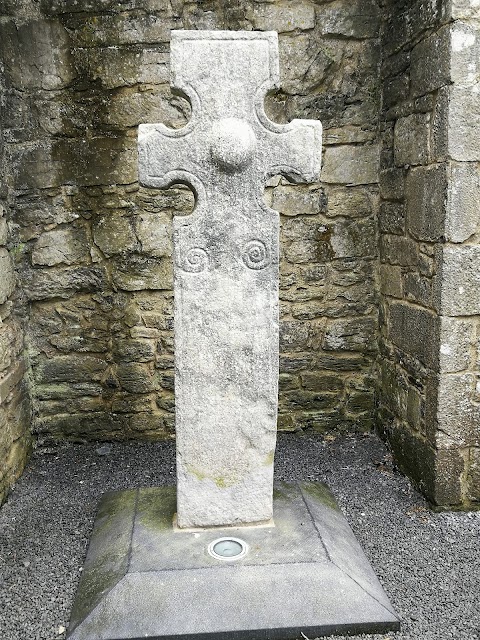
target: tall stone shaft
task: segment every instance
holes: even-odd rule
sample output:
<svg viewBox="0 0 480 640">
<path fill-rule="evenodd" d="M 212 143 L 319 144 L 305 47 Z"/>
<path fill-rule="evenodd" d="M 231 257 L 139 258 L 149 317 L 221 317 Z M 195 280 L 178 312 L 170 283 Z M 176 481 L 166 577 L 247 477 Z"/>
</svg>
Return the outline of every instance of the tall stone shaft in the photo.
<svg viewBox="0 0 480 640">
<path fill-rule="evenodd" d="M 278 369 L 278 294 L 279 226 L 278 214 L 264 205 L 263 194 L 266 178 L 280 173 L 295 181 L 314 181 L 320 176 L 321 126 L 317 121 L 295 120 L 285 126 L 269 122 L 262 105 L 267 91 L 278 86 L 278 45 L 276 32 L 173 31 L 171 46 L 172 86 L 186 95 L 192 106 L 192 120 L 181 130 L 172 130 L 161 124 L 144 124 L 139 127 L 139 180 L 147 186 L 166 187 L 179 182 L 189 185 L 197 195 L 194 213 L 174 219 L 175 389 L 177 453 L 177 522 L 181 528 L 260 523 L 272 519 L 273 460 L 276 440 Z"/>
</svg>

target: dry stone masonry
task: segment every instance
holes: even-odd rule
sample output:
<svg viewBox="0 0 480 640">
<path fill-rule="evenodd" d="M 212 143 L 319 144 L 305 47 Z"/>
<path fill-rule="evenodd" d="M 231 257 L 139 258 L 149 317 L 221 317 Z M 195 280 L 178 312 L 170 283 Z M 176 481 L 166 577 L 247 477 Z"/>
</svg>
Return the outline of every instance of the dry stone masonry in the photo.
<svg viewBox="0 0 480 640">
<path fill-rule="evenodd" d="M 192 105 L 191 121 L 182 129 L 172 130 L 160 124 L 139 126 L 139 175 L 142 185 L 164 188 L 183 181 L 196 192 L 196 208 L 190 216 L 177 216 L 173 224 L 175 316 L 175 407 L 177 450 L 177 513 L 179 527 L 211 526 L 266 522 L 272 518 L 273 467 L 277 425 L 278 381 L 278 298 L 279 230 L 278 213 L 266 207 L 262 199 L 266 178 L 281 173 L 298 181 L 314 181 L 320 174 L 321 124 L 310 120 L 295 120 L 288 125 L 276 125 L 266 118 L 263 103 L 266 92 L 279 82 L 277 33 L 272 32 L 172 31 L 171 48 L 172 86 L 186 94 Z"/>
<path fill-rule="evenodd" d="M 8 231 L 4 250 L 2 285 L 9 291 L 0 326 L 0 341 L 5 347 L 0 380 L 18 380 L 2 407 L 11 417 L 0 425 L 3 493 L 19 473 L 29 449 L 32 406 L 34 435 L 42 440 L 172 437 L 174 432 L 173 295 L 172 218 L 192 211 L 194 198 L 188 189 L 150 189 L 138 185 L 136 149 L 137 126 L 156 121 L 178 129 L 190 119 L 190 105 L 169 90 L 170 33 L 172 29 L 279 31 L 280 90 L 266 97 L 265 108 L 270 120 L 285 123 L 297 117 L 323 121 L 324 162 L 320 182 L 298 186 L 276 176 L 266 184 L 265 203 L 280 213 L 279 311 L 280 359 L 278 427 L 283 430 L 370 429 L 376 412 L 403 469 L 438 503 L 459 505 L 479 501 L 478 368 L 478 302 L 476 281 L 478 245 L 478 53 L 479 9 L 477 0 L 350 0 L 283 2 L 184 2 L 180 0 L 40 0 L 4 1 L 0 23 L 2 131 L 0 145 L 2 176 L 0 198 Z M 454 425 L 466 425 L 462 435 Z"/>
</svg>

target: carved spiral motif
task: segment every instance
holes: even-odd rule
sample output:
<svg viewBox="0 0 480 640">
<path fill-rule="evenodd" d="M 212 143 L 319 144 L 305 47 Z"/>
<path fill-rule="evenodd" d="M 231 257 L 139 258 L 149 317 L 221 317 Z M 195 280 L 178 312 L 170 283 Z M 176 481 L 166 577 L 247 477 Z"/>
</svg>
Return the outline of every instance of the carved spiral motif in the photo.
<svg viewBox="0 0 480 640">
<path fill-rule="evenodd" d="M 259 240 L 251 240 L 245 244 L 242 254 L 242 260 L 247 267 L 254 270 L 261 270 L 268 266 L 270 262 L 268 251 L 265 244 Z"/>
<path fill-rule="evenodd" d="M 208 264 L 208 253 L 203 249 L 199 247 L 193 247 L 186 252 L 183 262 L 180 266 L 184 271 L 194 273 L 198 273 L 203 271 L 207 268 Z"/>
</svg>

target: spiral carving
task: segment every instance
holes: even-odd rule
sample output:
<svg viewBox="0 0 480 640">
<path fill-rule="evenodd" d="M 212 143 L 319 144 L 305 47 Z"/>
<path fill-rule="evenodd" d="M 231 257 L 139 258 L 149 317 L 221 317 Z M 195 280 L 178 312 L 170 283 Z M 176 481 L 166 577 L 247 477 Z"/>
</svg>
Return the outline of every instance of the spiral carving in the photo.
<svg viewBox="0 0 480 640">
<path fill-rule="evenodd" d="M 242 260 L 247 267 L 254 270 L 262 270 L 270 264 L 270 259 L 266 245 L 261 240 L 252 240 L 246 243 L 243 249 L 242 256 Z"/>
<path fill-rule="evenodd" d="M 207 251 L 202 248 L 198 247 L 193 247 L 187 251 L 181 265 L 180 266 L 184 271 L 192 273 L 198 273 L 203 271 L 207 268 L 209 259 Z"/>
</svg>

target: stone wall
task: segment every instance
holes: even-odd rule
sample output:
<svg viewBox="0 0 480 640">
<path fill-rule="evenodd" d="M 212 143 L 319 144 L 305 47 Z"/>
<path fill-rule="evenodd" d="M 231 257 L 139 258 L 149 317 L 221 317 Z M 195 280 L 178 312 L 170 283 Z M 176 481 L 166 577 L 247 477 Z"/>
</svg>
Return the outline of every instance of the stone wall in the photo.
<svg viewBox="0 0 480 640">
<path fill-rule="evenodd" d="M 9 230 L 11 226 L 6 214 L 7 188 L 5 182 L 0 181 L 0 506 L 6 498 L 9 488 L 22 472 L 30 451 L 32 442 L 30 429 L 31 421 L 31 406 L 26 381 L 27 360 L 24 347 L 24 338 L 22 318 L 19 314 L 18 294 L 14 266 L 14 248 L 11 244 Z M 6 166 L 6 147 L 4 134 L 0 129 L 0 166 Z M 0 105 L 4 104 L 5 86 L 0 75 Z M 5 112 L 0 109 L 0 122 Z"/>
<path fill-rule="evenodd" d="M 381 12 L 373 0 L 318 2 L 190 2 L 159 0 L 10 1 L 2 20 L 0 37 L 5 63 L 8 190 L 6 196 L 24 313 L 28 318 L 29 373 L 35 408 L 34 430 L 41 439 L 160 438 L 174 434 L 171 229 L 172 216 L 189 213 L 193 205 L 191 193 L 183 188 L 160 191 L 138 187 L 136 147 L 137 125 L 142 122 L 161 122 L 177 128 L 189 119 L 189 106 L 183 99 L 172 95 L 169 86 L 169 29 L 271 29 L 280 31 L 281 91 L 266 101 L 271 118 L 281 122 L 297 117 L 322 119 L 325 145 L 322 183 L 297 187 L 277 178 L 267 188 L 265 199 L 281 212 L 282 240 L 281 285 L 281 354 L 280 429 L 370 428 L 375 402 L 372 368 L 376 355 L 377 304 L 374 278 L 377 255 L 379 60 Z"/>
<path fill-rule="evenodd" d="M 381 204 L 379 218 L 380 242 L 381 333 L 379 367 L 380 391 L 379 427 L 386 433 L 400 466 L 432 501 L 440 505 L 466 505 L 480 498 L 479 470 L 480 410 L 478 390 L 479 280 L 480 131 L 477 100 L 480 80 L 480 12 L 477 2 L 392 2 L 384 36 L 383 87 L 383 147 L 380 180 Z"/>
</svg>

